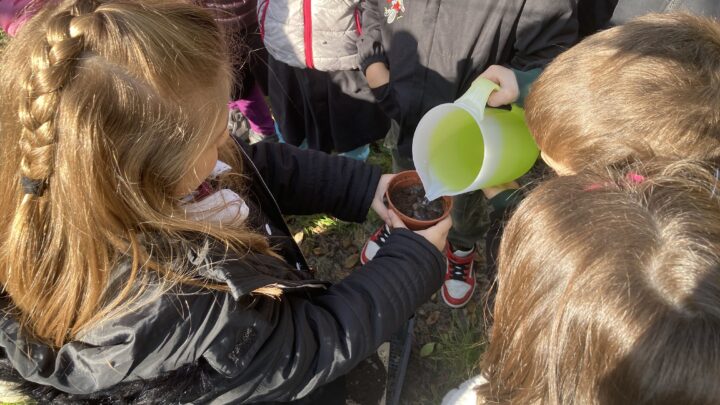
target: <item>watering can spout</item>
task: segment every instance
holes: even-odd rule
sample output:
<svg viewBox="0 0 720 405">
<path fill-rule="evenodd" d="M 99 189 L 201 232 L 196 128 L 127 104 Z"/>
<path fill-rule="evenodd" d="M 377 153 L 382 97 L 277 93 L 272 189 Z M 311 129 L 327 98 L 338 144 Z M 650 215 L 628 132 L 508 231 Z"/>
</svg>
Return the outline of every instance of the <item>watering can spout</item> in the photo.
<svg viewBox="0 0 720 405">
<path fill-rule="evenodd" d="M 426 189 L 426 199 L 429 201 L 434 201 L 434 200 L 443 196 L 445 190 L 443 190 L 435 188 L 428 188 L 430 189 Z"/>
<path fill-rule="evenodd" d="M 441 197 L 443 195 L 437 194 L 429 193 L 427 194 L 426 195 L 426 199 L 429 201 L 433 201 L 436 199 Z"/>
<path fill-rule="evenodd" d="M 425 191 L 425 197 L 428 201 L 432 201 L 443 196 L 448 195 L 451 190 L 449 189 L 431 173 L 424 171 L 418 171 L 419 177 Z"/>
</svg>

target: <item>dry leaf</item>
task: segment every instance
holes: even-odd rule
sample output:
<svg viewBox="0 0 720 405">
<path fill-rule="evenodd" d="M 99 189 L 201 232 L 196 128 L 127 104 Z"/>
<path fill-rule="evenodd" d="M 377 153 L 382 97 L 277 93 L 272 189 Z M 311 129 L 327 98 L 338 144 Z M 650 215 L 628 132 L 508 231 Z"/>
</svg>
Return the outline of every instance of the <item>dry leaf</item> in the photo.
<svg viewBox="0 0 720 405">
<path fill-rule="evenodd" d="M 426 325 L 431 326 L 438 322 L 438 321 L 440 317 L 440 312 L 438 311 L 432 311 L 428 316 L 426 320 Z"/>
<path fill-rule="evenodd" d="M 302 241 L 304 237 L 304 233 L 305 232 L 301 231 L 294 234 L 293 238 L 297 244 L 300 244 Z"/>
<path fill-rule="evenodd" d="M 357 265 L 359 261 L 359 255 L 360 254 L 356 253 L 347 257 L 343 263 L 343 267 L 346 269 L 350 269 Z"/>
</svg>

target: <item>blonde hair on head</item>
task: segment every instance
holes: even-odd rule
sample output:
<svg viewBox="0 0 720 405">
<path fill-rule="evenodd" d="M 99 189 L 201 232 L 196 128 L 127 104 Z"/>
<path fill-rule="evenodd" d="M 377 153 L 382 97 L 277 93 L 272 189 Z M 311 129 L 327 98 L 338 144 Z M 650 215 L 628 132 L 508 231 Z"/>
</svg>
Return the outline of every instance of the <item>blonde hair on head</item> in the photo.
<svg viewBox="0 0 720 405">
<path fill-rule="evenodd" d="M 602 167 L 629 160 L 646 160 L 655 156 L 670 159 L 720 160 L 720 22 L 710 18 L 683 13 L 650 14 L 590 36 L 560 55 L 550 63 L 533 85 L 526 103 L 526 121 L 541 150 L 554 161 L 575 172 L 591 167 Z"/>
<path fill-rule="evenodd" d="M 612 168 L 600 172 L 558 177 L 541 184 L 521 203 L 505 230 L 499 254 L 498 289 L 490 345 L 483 358 L 482 369 L 489 382 L 478 388 L 485 404 L 720 404 L 720 304 L 720 190 L 714 169 L 703 163 L 689 161 L 644 163 L 636 163 L 624 169 Z"/>
<path fill-rule="evenodd" d="M 241 254 L 250 250 L 272 254 L 265 238 L 240 226 L 222 226 L 186 219 L 173 191 L 203 149 L 216 140 L 210 130 L 226 119 L 231 76 L 223 39 L 213 18 L 200 8 L 181 1 L 104 1 L 78 0 L 47 7 L 29 21 L 3 50 L 0 65 L 0 174 L 0 281 L 13 303 L 22 325 L 38 338 L 58 346 L 73 338 L 84 328 L 129 306 L 153 278 L 166 288 L 179 283 L 202 284 L 195 271 L 186 265 L 187 248 L 204 243 Z M 107 291 L 112 272 L 122 262 L 132 263 L 119 291 Z M 239 171 L 238 151 L 223 150 L 222 155 Z"/>
</svg>

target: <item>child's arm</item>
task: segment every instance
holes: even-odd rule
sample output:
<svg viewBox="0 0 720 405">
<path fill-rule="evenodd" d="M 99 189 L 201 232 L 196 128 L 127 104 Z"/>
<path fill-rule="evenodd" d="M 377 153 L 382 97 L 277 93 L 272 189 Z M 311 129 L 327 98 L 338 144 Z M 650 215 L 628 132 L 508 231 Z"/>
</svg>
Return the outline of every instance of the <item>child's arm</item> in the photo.
<svg viewBox="0 0 720 405">
<path fill-rule="evenodd" d="M 317 151 L 299 149 L 285 144 L 269 143 L 260 143 L 244 148 L 275 198 L 283 214 L 294 214 L 301 215 L 319 213 L 330 214 L 342 220 L 360 222 L 364 221 L 373 200 L 381 174 L 379 168 L 351 159 L 333 156 Z"/>
<path fill-rule="evenodd" d="M 382 41 L 381 21 L 382 17 L 378 11 L 377 0 L 362 0 L 360 6 L 362 17 L 362 33 L 356 42 L 358 50 L 359 65 L 362 72 L 367 75 L 367 70 L 370 65 L 378 64 L 375 66 L 384 65 L 387 72 L 387 59 Z M 379 86 L 370 84 L 371 89 Z"/>
<path fill-rule="evenodd" d="M 204 290 L 191 286 L 179 286 L 170 292 L 158 291 L 152 282 L 141 302 L 130 314 L 111 319 L 59 349 L 54 349 L 27 336 L 12 317 L 1 317 L 5 333 L 0 334 L 0 343 L 8 359 L 21 366 L 17 371 L 27 380 L 55 387 L 70 394 L 90 394 L 113 388 L 119 383 L 151 379 L 184 368 L 199 380 L 192 384 L 204 388 L 193 402 L 238 403 L 294 399 L 346 373 L 374 351 L 411 316 L 417 307 L 428 300 L 441 286 L 446 265 L 444 256 L 428 239 L 405 229 L 396 229 L 372 261 L 337 284 L 324 288 L 327 284 L 320 281 L 311 286 L 305 282 L 275 278 L 292 270 L 280 259 L 253 254 L 216 261 L 209 255 L 207 262 L 214 262 L 205 275 L 228 285 L 230 292 Z M 270 297 L 252 292 L 262 286 L 274 286 L 283 290 L 279 297 Z M 447 220 L 441 236 L 444 241 L 450 224 Z M 189 386 L 180 380 L 178 390 Z M 167 402 L 178 402 L 181 398 L 171 397 Z M 168 393 L 181 393 L 168 388 Z"/>
<path fill-rule="evenodd" d="M 252 401 L 286 401 L 302 396 L 322 385 L 346 373 L 368 356 L 409 318 L 417 307 L 424 302 L 441 286 L 445 259 L 435 247 L 413 232 L 403 229 L 396 229 L 372 261 L 323 293 L 311 296 L 306 292 L 289 293 L 279 299 L 258 297 L 255 307 L 250 310 L 254 321 L 252 344 L 241 352 L 238 364 L 227 353 L 232 353 L 234 346 L 243 343 L 240 338 L 248 326 L 248 312 L 241 308 L 220 316 L 227 324 L 218 327 L 218 334 L 204 356 L 215 371 L 227 370 L 227 378 L 216 381 L 248 395 L 243 400 Z"/>
</svg>

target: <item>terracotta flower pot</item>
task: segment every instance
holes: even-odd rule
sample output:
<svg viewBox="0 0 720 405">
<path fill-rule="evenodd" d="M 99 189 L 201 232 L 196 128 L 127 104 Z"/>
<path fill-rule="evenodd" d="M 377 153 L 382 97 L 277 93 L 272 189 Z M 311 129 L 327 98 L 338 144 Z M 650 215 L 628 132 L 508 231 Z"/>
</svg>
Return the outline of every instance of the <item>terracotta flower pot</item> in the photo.
<svg viewBox="0 0 720 405">
<path fill-rule="evenodd" d="M 411 217 L 401 212 L 393 203 L 391 196 L 394 189 L 403 188 L 418 184 L 422 186 L 419 176 L 415 170 L 411 170 L 398 173 L 390 182 L 385 195 L 386 197 L 389 209 L 393 210 L 410 230 L 420 230 L 429 228 L 447 217 L 450 213 L 452 205 L 452 198 L 447 196 L 442 197 L 443 205 L 443 211 L 442 215 L 435 219 L 429 220 L 422 220 Z"/>
</svg>

